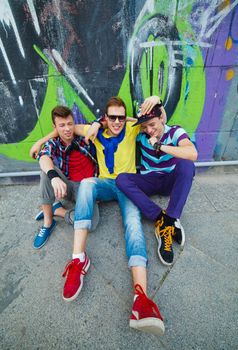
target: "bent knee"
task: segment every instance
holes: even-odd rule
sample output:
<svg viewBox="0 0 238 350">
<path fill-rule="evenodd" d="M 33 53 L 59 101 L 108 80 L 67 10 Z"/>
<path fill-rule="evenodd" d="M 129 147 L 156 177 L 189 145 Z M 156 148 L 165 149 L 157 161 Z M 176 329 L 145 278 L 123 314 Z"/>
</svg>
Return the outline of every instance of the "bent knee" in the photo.
<svg viewBox="0 0 238 350">
<path fill-rule="evenodd" d="M 96 184 L 96 178 L 94 177 L 89 177 L 91 178 L 86 178 L 81 181 L 80 184 L 92 184 L 90 183 Z"/>
<path fill-rule="evenodd" d="M 195 174 L 195 166 L 193 161 L 184 159 L 181 159 L 176 165 L 176 171 L 183 174 L 185 176 L 190 176 L 190 175 L 194 176 Z"/>
<path fill-rule="evenodd" d="M 122 173 L 118 175 L 116 179 L 116 184 L 118 187 L 123 186 L 124 182 L 127 181 L 128 177 L 129 174 L 127 173 Z"/>
</svg>

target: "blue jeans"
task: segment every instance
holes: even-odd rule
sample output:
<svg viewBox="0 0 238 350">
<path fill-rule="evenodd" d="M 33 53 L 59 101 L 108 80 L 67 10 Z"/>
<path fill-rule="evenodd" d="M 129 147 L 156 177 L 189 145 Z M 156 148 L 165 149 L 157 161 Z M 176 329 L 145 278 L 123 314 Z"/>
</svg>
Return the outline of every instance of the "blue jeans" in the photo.
<svg viewBox="0 0 238 350">
<path fill-rule="evenodd" d="M 92 220 L 94 204 L 96 200 L 103 201 L 117 200 L 121 211 L 125 233 L 126 251 L 129 261 L 128 263 L 129 267 L 136 266 L 142 266 L 146 267 L 147 263 L 147 259 L 146 244 L 141 222 L 141 217 L 139 209 L 120 191 L 116 185 L 115 180 L 111 179 L 103 179 L 94 177 L 82 180 L 79 187 L 75 209 L 75 214 L 74 229 L 90 229 Z"/>
</svg>

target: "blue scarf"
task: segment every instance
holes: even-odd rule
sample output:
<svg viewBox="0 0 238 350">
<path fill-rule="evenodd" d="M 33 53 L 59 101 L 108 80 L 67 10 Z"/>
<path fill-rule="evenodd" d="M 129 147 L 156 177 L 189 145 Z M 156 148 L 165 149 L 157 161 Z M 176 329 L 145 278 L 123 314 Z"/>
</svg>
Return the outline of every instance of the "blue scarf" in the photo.
<svg viewBox="0 0 238 350">
<path fill-rule="evenodd" d="M 105 162 L 107 167 L 110 174 L 113 174 L 114 170 L 114 153 L 117 151 L 118 145 L 124 138 L 125 134 L 125 130 L 126 128 L 125 126 L 118 136 L 114 137 L 106 138 L 102 135 L 104 131 L 103 129 L 99 129 L 97 136 L 98 139 L 104 147 Z"/>
</svg>

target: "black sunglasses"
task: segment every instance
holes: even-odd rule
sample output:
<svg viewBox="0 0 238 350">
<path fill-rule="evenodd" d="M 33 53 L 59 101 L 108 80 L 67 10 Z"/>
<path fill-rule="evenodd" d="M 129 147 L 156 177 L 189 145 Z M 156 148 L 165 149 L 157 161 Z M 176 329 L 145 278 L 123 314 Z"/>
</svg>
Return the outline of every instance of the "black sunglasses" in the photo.
<svg viewBox="0 0 238 350">
<path fill-rule="evenodd" d="M 126 116 L 124 115 L 107 115 L 109 119 L 109 120 L 115 122 L 118 118 L 119 122 L 124 122 L 126 120 Z"/>
</svg>

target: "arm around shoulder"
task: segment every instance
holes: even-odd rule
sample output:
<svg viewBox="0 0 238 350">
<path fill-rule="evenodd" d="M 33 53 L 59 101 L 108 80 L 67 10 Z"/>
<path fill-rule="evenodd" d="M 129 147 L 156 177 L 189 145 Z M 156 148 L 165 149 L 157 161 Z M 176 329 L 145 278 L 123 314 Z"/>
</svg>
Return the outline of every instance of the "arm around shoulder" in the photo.
<svg viewBox="0 0 238 350">
<path fill-rule="evenodd" d="M 54 138 L 58 136 L 58 132 L 54 129 L 52 132 L 35 142 L 35 143 L 31 148 L 29 153 L 32 158 L 36 159 L 41 149 L 42 145 L 48 141 L 49 139 Z"/>
<path fill-rule="evenodd" d="M 75 135 L 82 136 L 86 135 L 84 134 L 84 130 L 85 124 L 75 124 L 74 129 L 74 131 Z"/>
</svg>

